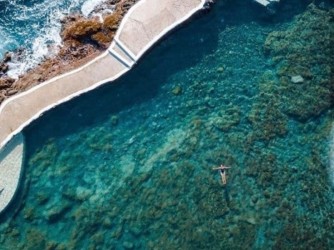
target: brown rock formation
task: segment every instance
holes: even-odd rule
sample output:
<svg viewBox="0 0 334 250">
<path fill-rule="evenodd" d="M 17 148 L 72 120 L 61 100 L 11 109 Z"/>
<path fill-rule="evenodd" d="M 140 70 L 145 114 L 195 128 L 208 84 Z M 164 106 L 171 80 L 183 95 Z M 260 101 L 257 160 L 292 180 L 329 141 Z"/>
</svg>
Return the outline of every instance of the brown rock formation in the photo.
<svg viewBox="0 0 334 250">
<path fill-rule="evenodd" d="M 59 52 L 54 56 L 46 59 L 34 68 L 29 70 L 15 81 L 6 75 L 8 68 L 7 62 L 11 60 L 10 54 L 6 53 L 5 57 L 0 63 L 0 104 L 8 97 L 22 91 L 26 90 L 58 75 L 67 72 L 85 64 L 103 52 L 110 44 L 123 17 L 130 7 L 135 4 L 138 0 L 110 0 L 97 8 L 116 8 L 113 13 L 104 14 L 102 23 L 96 17 L 86 18 L 80 15 L 66 16 L 62 22 L 62 26 L 61 36 L 63 40 L 63 45 L 59 48 Z"/>
</svg>

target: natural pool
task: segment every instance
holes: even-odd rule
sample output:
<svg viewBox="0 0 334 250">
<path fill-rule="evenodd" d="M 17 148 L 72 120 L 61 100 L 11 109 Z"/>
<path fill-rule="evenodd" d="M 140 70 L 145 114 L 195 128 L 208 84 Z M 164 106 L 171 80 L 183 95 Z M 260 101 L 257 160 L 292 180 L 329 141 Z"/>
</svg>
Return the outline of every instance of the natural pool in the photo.
<svg viewBox="0 0 334 250">
<path fill-rule="evenodd" d="M 2 219 L 0 226 L 0 249 L 334 249 L 334 190 L 330 178 L 331 132 L 334 120 L 333 95 L 334 91 L 332 70 L 333 64 L 331 40 L 333 33 L 333 9 L 328 6 L 306 8 L 301 1 L 293 1 L 282 6 L 281 17 L 263 21 L 258 10 L 240 0 L 230 5 L 216 4 L 211 12 L 189 23 L 153 49 L 129 74 L 114 83 L 82 96 L 51 111 L 26 129 L 27 151 L 23 189 L 20 194 L 21 202 L 17 210 L 11 209 Z M 220 164 L 229 165 L 227 187 L 221 186 L 219 174 L 211 169 Z M 290 76 L 302 76 L 303 82 L 293 83 Z"/>
</svg>

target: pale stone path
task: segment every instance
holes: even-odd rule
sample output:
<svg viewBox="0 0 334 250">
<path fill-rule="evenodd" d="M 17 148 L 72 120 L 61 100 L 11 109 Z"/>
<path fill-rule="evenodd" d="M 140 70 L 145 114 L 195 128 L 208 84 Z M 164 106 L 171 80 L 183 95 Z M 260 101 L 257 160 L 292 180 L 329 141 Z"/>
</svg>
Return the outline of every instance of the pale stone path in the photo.
<svg viewBox="0 0 334 250">
<path fill-rule="evenodd" d="M 124 18 L 109 49 L 103 54 L 80 68 L 45 82 L 29 90 L 15 96 L 5 101 L 0 107 L 0 214 L 7 205 L 15 193 L 21 170 L 23 154 L 23 139 L 21 135 L 12 139 L 16 134 L 21 133 L 22 129 L 48 110 L 83 93 L 87 92 L 105 83 L 110 82 L 118 78 L 130 69 L 143 54 L 162 37 L 169 31 L 187 19 L 196 12 L 203 8 L 206 0 L 142 0 L 132 7 Z M 21 138 L 19 144 L 15 147 L 8 148 L 4 146 L 17 143 L 17 138 Z"/>
<path fill-rule="evenodd" d="M 10 202 L 14 196 L 19 182 L 21 171 L 21 167 L 23 162 L 24 144 L 24 139 L 22 134 L 20 133 L 13 138 L 2 150 L 0 153 L 0 211 L 4 210 Z"/>
</svg>

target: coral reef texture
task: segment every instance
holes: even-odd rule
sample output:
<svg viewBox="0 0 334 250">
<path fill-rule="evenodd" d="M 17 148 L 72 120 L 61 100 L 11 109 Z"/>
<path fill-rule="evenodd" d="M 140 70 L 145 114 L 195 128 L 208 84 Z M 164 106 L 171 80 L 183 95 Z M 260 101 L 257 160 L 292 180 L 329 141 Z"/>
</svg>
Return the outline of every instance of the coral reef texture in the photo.
<svg viewBox="0 0 334 250">
<path fill-rule="evenodd" d="M 333 56 L 334 52 L 333 40 L 334 36 L 334 11 L 321 10 L 312 4 L 303 15 L 299 16 L 291 28 L 285 31 L 272 32 L 268 37 L 265 43 L 265 50 L 273 57 L 273 61 L 277 64 L 279 68 L 277 86 L 277 97 L 282 99 L 282 103 L 284 103 L 283 112 L 300 120 L 307 120 L 319 115 L 334 104 L 334 74 L 333 70 L 334 60 Z M 301 81 L 293 83 L 293 78 L 297 76 L 301 76 Z"/>
</svg>

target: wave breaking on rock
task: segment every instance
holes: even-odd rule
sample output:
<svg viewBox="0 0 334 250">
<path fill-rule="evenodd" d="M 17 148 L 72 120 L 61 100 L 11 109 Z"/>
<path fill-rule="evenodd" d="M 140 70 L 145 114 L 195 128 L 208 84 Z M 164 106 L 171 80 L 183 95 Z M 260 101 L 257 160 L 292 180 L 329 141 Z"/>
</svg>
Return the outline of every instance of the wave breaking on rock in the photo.
<svg viewBox="0 0 334 250">
<path fill-rule="evenodd" d="M 135 4 L 138 0 L 87 0 L 80 10 L 77 3 L 82 3 L 82 0 L 77 0 L 72 2 L 76 7 L 73 5 L 56 9 L 50 14 L 40 32 L 31 44 L 31 49 L 28 45 L 26 48 L 19 47 L 13 52 L 6 53 L 4 58 L 0 63 L 0 104 L 9 97 L 17 93 L 28 89 L 38 84 L 58 75 L 74 69 L 83 65 L 107 49 L 110 44 L 123 17 L 130 7 Z"/>
</svg>

